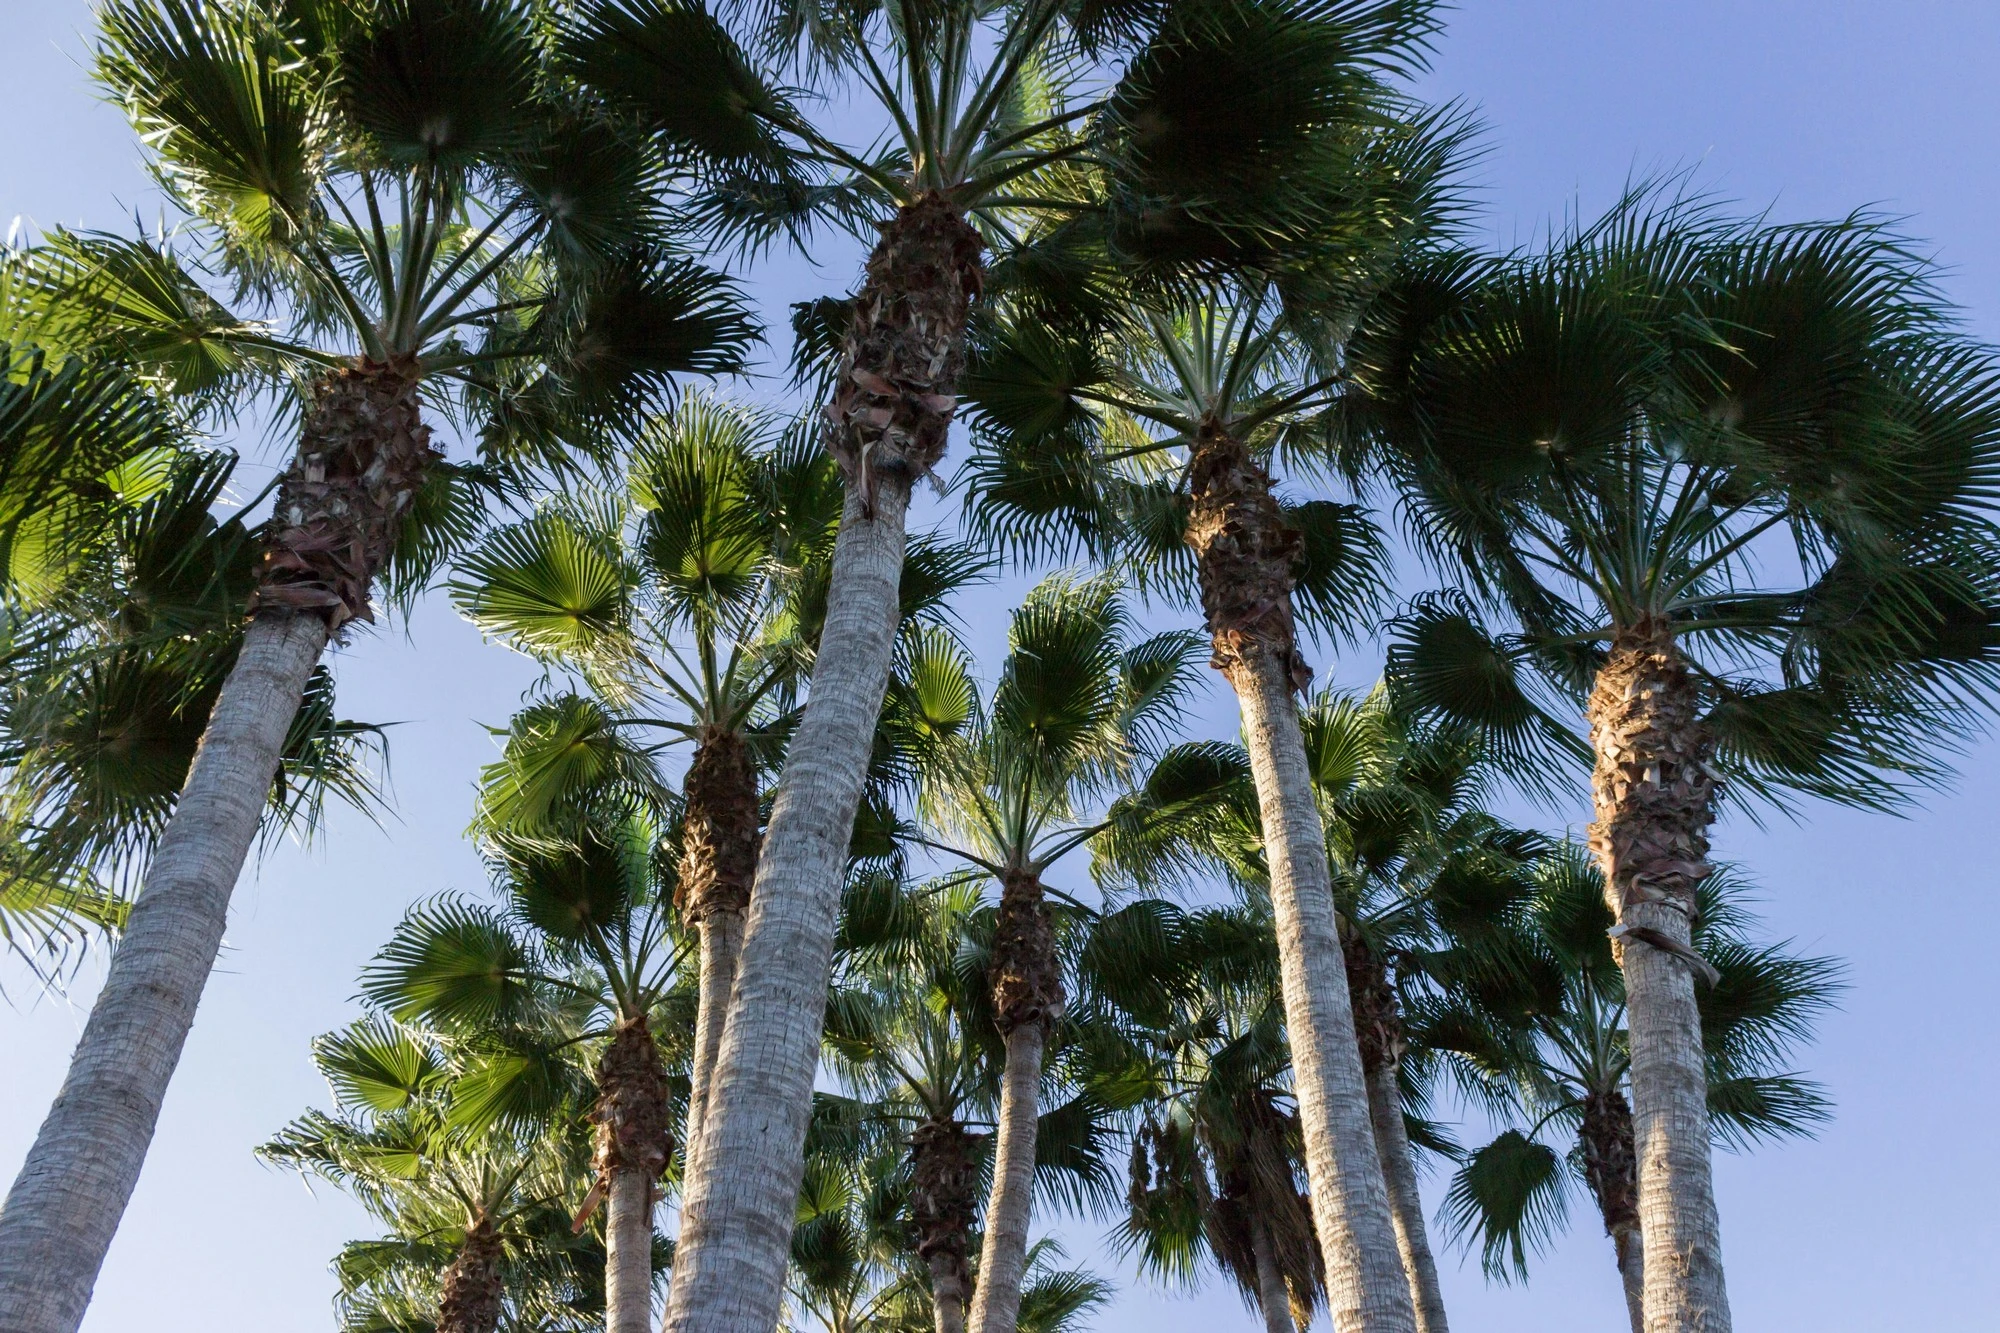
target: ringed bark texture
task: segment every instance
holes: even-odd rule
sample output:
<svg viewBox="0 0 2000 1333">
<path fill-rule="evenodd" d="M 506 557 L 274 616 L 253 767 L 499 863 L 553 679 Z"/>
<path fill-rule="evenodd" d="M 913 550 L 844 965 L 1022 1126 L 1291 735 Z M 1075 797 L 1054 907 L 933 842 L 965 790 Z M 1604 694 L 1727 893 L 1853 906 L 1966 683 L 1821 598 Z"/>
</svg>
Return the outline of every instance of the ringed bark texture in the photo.
<svg viewBox="0 0 2000 1333">
<path fill-rule="evenodd" d="M 779 1319 L 844 865 L 896 636 L 909 488 L 941 457 L 962 371 L 964 322 L 981 281 L 979 236 L 944 200 L 933 195 L 904 208 L 884 229 L 851 315 L 833 402 L 827 407 L 829 447 L 847 477 L 848 494 L 834 556 L 827 612 L 807 704 L 786 758 L 760 855 L 736 980 L 684 1212 L 665 1333 L 768 1333 Z"/>
<path fill-rule="evenodd" d="M 968 1301 L 971 1293 L 969 1234 L 975 1219 L 977 1172 L 973 1162 L 974 1136 L 955 1120 L 934 1119 L 923 1122 L 912 1135 L 912 1189 L 910 1202 L 917 1233 L 919 1255 L 925 1260 L 931 1275 L 937 1333 L 965 1333 Z"/>
<path fill-rule="evenodd" d="M 759 816 L 756 766 L 742 736 L 718 726 L 702 730 L 684 785 L 685 807 L 676 906 L 699 933 L 701 951 L 698 1001 L 686 1143 L 691 1156 L 698 1141 L 741 948 L 745 917 L 756 870 Z"/>
<path fill-rule="evenodd" d="M 1336 1333 L 1415 1333 L 1415 1317 L 1376 1145 L 1337 926 L 1324 837 L 1293 694 L 1311 679 L 1297 651 L 1291 603 L 1291 568 L 1299 539 L 1284 524 L 1268 478 L 1243 445 L 1220 431 L 1202 430 L 1191 465 L 1191 511 L 1187 539 L 1194 549 L 1215 664 L 1236 691 L 1258 796 L 1271 887 L 1286 1013 L 1316 1226 L 1325 1262 L 1330 1313 Z"/>
<path fill-rule="evenodd" d="M 1612 1240 L 1634 1333 L 1644 1333 L 1643 1276 L 1643 1240 L 1640 1222 L 1633 1119 L 1628 1102 L 1616 1089 L 1588 1094 L 1584 1101 L 1580 1138 L 1586 1179 L 1605 1226 L 1606 1233 Z"/>
<path fill-rule="evenodd" d="M 1588 717 L 1596 761 L 1591 846 L 1605 874 L 1626 988 L 1648 1333 L 1727 1333 L 1731 1326 L 1712 1183 L 1705 1069 L 1691 939 L 1698 885 L 1706 877 L 1715 785 L 1697 686 L 1665 624 L 1649 623 L 1618 633 L 1588 701 Z"/>
<path fill-rule="evenodd" d="M 1409 1280 L 1419 1333 L 1447 1333 L 1448 1328 L 1439 1279 L 1423 1213 L 1419 1179 L 1403 1115 L 1399 1072 L 1407 1044 L 1396 995 L 1381 959 L 1355 931 L 1343 931 L 1345 960 L 1362 1062 L 1368 1081 L 1369 1107 L 1402 1260 Z"/>
<path fill-rule="evenodd" d="M 608 1193 L 606 1297 L 606 1333 L 649 1333 L 651 1318 L 651 1252 L 654 1185 L 666 1168 L 672 1145 L 666 1073 L 644 1015 L 621 1020 L 597 1064 L 598 1097 L 590 1116 L 596 1130 L 593 1163 L 600 1187 Z"/>
<path fill-rule="evenodd" d="M 1042 1060 L 1049 1032 L 1060 1017 L 1065 999 L 1053 932 L 1046 911 L 1044 889 L 1035 873 L 1016 869 L 1004 876 L 989 973 L 996 1023 L 1006 1043 L 993 1180 L 988 1200 L 978 1282 L 971 1317 L 971 1333 L 1014 1333 L 1018 1320 L 1029 1238 Z"/>
<path fill-rule="evenodd" d="M 437 1327 L 439 1333 L 496 1333 L 503 1310 L 504 1288 L 500 1267 L 503 1245 L 488 1221 L 483 1220 L 468 1230 L 463 1246 L 442 1277 Z"/>
</svg>

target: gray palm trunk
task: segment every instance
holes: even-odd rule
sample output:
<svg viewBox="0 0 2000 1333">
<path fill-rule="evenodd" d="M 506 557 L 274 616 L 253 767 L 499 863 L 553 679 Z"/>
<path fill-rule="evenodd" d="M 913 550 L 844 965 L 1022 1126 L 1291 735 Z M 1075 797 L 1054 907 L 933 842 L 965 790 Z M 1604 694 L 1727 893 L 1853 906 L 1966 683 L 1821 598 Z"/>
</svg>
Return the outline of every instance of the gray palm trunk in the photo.
<svg viewBox="0 0 2000 1333">
<path fill-rule="evenodd" d="M 1613 1237 L 1623 1289 L 1633 1333 L 1646 1333 L 1644 1302 L 1644 1238 L 1638 1231 L 1627 1231 Z"/>
<path fill-rule="evenodd" d="M 958 1265 L 946 1256 L 934 1255 L 927 1262 L 932 1278 L 934 1314 L 937 1333 L 966 1333 L 967 1296 Z"/>
<path fill-rule="evenodd" d="M 700 959 L 699 986 L 684 1167 L 684 1174 L 691 1179 L 696 1174 L 700 1137 L 708 1112 L 708 1100 L 713 1084 L 713 1072 L 720 1048 L 744 937 L 745 922 L 742 913 L 716 909 L 706 914 L 700 922 Z"/>
<path fill-rule="evenodd" d="M 779 1316 L 819 1044 L 842 876 L 896 635 L 909 480 L 877 475 L 867 516 L 855 487 L 850 487 L 836 548 L 826 619 L 807 704 L 786 758 L 762 847 L 737 971 L 693 1171 L 685 1189 L 675 1274 L 664 1329 L 673 1333 L 770 1333 Z"/>
<path fill-rule="evenodd" d="M 1028 1247 L 1039 1110 L 1039 1086 L 1047 1033 L 1041 1021 L 1016 1024 L 1007 1034 L 996 1139 L 994 1172 L 986 1211 L 980 1263 L 969 1325 L 971 1333 L 1016 1333 Z"/>
<path fill-rule="evenodd" d="M 1288 664 L 1270 652 L 1252 652 L 1229 674 L 1239 700 L 1245 744 L 1252 762 L 1269 869 L 1287 1027 L 1294 1063 L 1294 1085 L 1303 1125 L 1314 1218 L 1325 1263 L 1330 1314 L 1336 1333 L 1415 1333 L 1417 1325 L 1375 1141 L 1338 932 L 1322 822 L 1315 802 Z"/>
<path fill-rule="evenodd" d="M 642 1168 L 622 1167 L 612 1170 L 607 1198 L 606 1333 L 650 1333 L 654 1188 Z"/>
<path fill-rule="evenodd" d="M 74 1333 L 80 1324 L 104 1258 L 140 1175 L 161 1108 L 222 941 L 230 898 L 262 819 L 290 724 L 329 634 L 320 616 L 268 613 L 253 619 L 217 701 L 179 801 L 163 834 L 63 1084 L 0 1211 L 0 1328 L 9 1333 Z"/>
<path fill-rule="evenodd" d="M 1605 873 L 1627 998 L 1631 1099 L 1639 1190 L 1638 1215 L 1644 1250 L 1644 1302 L 1647 1333 L 1729 1333 L 1731 1327 L 1710 1161 L 1706 1060 L 1696 999 L 1691 935 L 1699 882 L 1706 876 L 1715 782 L 1698 685 L 1665 622 L 1646 621 L 1618 631 L 1586 706 L 1595 761 L 1591 847 Z"/>
<path fill-rule="evenodd" d="M 1402 1111 L 1397 1063 L 1385 1059 L 1368 1074 L 1369 1107 L 1399 1249 L 1410 1286 L 1418 1333 L 1447 1333 L 1448 1327 L 1435 1261 L 1428 1239 L 1416 1167 Z"/>
<path fill-rule="evenodd" d="M 1631 1086 L 1640 1189 L 1639 1205 L 1647 1333 L 1729 1333 L 1731 1321 L 1720 1254 L 1720 1231 L 1712 1184 L 1705 1058 L 1691 970 L 1680 958 L 1642 943 L 1623 949 L 1631 1052 Z M 1627 926 L 1650 929 L 1686 948 L 1691 934 L 1686 913 L 1665 904 L 1627 905 L 1623 920 Z"/>
<path fill-rule="evenodd" d="M 1258 1305 L 1264 1321 L 1266 1333 L 1299 1333 L 1291 1317 L 1290 1294 L 1275 1256 L 1268 1225 L 1262 1214 L 1253 1207 L 1249 1210 L 1248 1224 L 1255 1272 Z"/>
</svg>

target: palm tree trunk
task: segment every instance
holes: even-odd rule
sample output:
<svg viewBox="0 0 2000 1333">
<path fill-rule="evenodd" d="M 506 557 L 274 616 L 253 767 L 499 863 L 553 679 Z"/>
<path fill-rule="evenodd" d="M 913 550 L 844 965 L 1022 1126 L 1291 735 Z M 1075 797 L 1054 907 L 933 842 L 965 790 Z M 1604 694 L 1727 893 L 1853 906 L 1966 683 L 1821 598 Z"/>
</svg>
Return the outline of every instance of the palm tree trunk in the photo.
<svg viewBox="0 0 2000 1333">
<path fill-rule="evenodd" d="M 676 904 L 699 931 L 701 952 L 696 1032 L 685 1143 L 685 1176 L 695 1174 L 695 1154 L 741 951 L 745 917 L 756 871 L 759 811 L 755 763 L 741 735 L 722 727 L 705 727 L 684 783 L 683 841 Z"/>
<path fill-rule="evenodd" d="M 1196 552 L 1214 660 L 1237 694 L 1259 800 L 1281 966 L 1282 987 L 1317 1231 L 1325 1262 L 1329 1305 L 1336 1333 L 1415 1333 L 1415 1319 L 1375 1142 L 1338 931 L 1325 843 L 1293 693 L 1311 678 L 1295 649 L 1290 593 L 1297 534 L 1285 528 L 1267 477 L 1239 442 L 1207 427 L 1198 436 L 1191 471 L 1190 544 Z"/>
<path fill-rule="evenodd" d="M 694 1173 L 687 1185 L 665 1333 L 770 1333 L 780 1315 L 844 864 L 888 675 L 899 615 L 899 589 L 910 488 L 942 456 L 962 365 L 965 316 L 980 284 L 979 237 L 942 197 L 909 205 L 884 229 L 851 317 L 830 417 L 829 446 L 847 474 L 848 496 L 834 555 L 827 611 L 807 704 L 787 756 L 764 843 Z"/>
<path fill-rule="evenodd" d="M 369 619 L 369 588 L 434 457 L 418 414 L 416 366 L 366 363 L 321 377 L 302 428 L 300 448 L 280 488 L 243 644 L 221 692 L 65 1080 L 0 1214 L 0 1327 L 11 1333 L 71 1333 L 80 1323 L 99 1269 L 139 1176 L 166 1091 L 219 949 L 231 895 L 270 795 L 288 730 L 331 632 L 350 619 Z"/>
<path fill-rule="evenodd" d="M 598 1096 L 590 1117 L 597 1128 L 593 1164 L 608 1193 L 606 1288 L 606 1333 L 649 1333 L 651 1313 L 653 1187 L 667 1166 L 672 1150 L 666 1073 L 645 1014 L 622 1018 L 597 1064 Z"/>
<path fill-rule="evenodd" d="M 483 1221 L 468 1230 L 464 1244 L 442 1277 L 436 1333 L 496 1333 L 503 1310 L 504 1288 L 500 1267 L 502 1244 L 490 1225 Z"/>
<path fill-rule="evenodd" d="M 988 1199 L 978 1279 L 970 1321 L 971 1333 L 1014 1333 L 1018 1318 L 1028 1245 L 1039 1107 L 1039 1089 L 1046 1036 L 1043 1024 L 1032 1022 L 1018 1025 L 1007 1034 L 996 1140 L 994 1174 Z"/>
<path fill-rule="evenodd" d="M 1605 874 L 1626 985 L 1647 1333 L 1727 1333 L 1731 1326 L 1711 1172 L 1705 1061 L 1694 984 L 1699 962 L 1690 945 L 1698 884 L 1705 878 L 1714 787 L 1698 690 L 1666 626 L 1646 624 L 1619 633 L 1591 694 L 1588 715 L 1596 759 L 1591 844 Z"/>
<path fill-rule="evenodd" d="M 1403 1116 L 1396 1064 L 1385 1061 L 1368 1072 L 1370 1110 L 1399 1248 L 1410 1287 L 1418 1333 L 1449 1333 L 1435 1260 L 1429 1244 L 1415 1163 Z"/>
<path fill-rule="evenodd" d="M 1274 1253 L 1269 1230 L 1264 1218 L 1254 1208 L 1249 1213 L 1248 1224 L 1255 1271 L 1258 1304 L 1268 1333 L 1299 1333 L 1291 1316 L 1290 1295 Z"/>
<path fill-rule="evenodd" d="M 968 1259 L 968 1237 L 975 1215 L 976 1172 L 972 1160 L 973 1138 L 959 1122 L 950 1119 L 928 1119 L 911 1135 L 912 1173 L 910 1208 L 918 1233 L 918 1251 L 927 1263 L 931 1276 L 937 1333 L 964 1333 L 971 1286 Z"/>
<path fill-rule="evenodd" d="M 1608 1235 L 1612 1241 L 1634 1333 L 1644 1333 L 1644 1247 L 1640 1221 L 1633 1117 L 1627 1100 L 1615 1088 L 1586 1095 L 1579 1134 L 1586 1180 L 1598 1207 Z"/>
<path fill-rule="evenodd" d="M 607 1202 L 606 1314 L 605 1333 L 650 1333 L 654 1188 L 643 1168 L 621 1167 L 610 1172 Z"/>
<path fill-rule="evenodd" d="M 713 1072 L 720 1049 L 743 942 L 745 919 L 742 913 L 715 911 L 700 920 L 700 966 L 695 1039 L 691 1075 L 691 1089 L 684 1150 L 684 1173 L 690 1177 L 699 1169 L 696 1160 L 700 1134 L 707 1115 L 708 1102 L 713 1086 Z"/>
<path fill-rule="evenodd" d="M 1065 1001 L 1060 966 L 1041 882 L 1033 871 L 1012 870 L 1003 877 L 989 972 L 996 1023 L 1005 1040 L 1005 1058 L 996 1140 L 996 1156 L 971 1319 L 971 1333 L 1014 1333 L 1018 1319 L 1029 1239 L 1042 1060 L 1049 1030 L 1059 1018 Z"/>
<path fill-rule="evenodd" d="M 100 1267 L 137 1182 L 165 1096 L 222 941 L 230 897 L 270 795 L 287 731 L 329 634 L 325 622 L 311 615 L 266 615 L 251 621 L 236 662 L 225 680 L 173 817 L 166 828 L 58 1095 L 0 1211 L 0 1327 L 11 1333 L 73 1333 L 81 1321 Z"/>
<path fill-rule="evenodd" d="M 1434 1259 L 1428 1240 L 1417 1173 L 1402 1110 L 1399 1071 L 1407 1043 L 1398 1001 L 1385 964 L 1360 933 L 1350 926 L 1342 929 L 1344 960 L 1359 1047 L 1368 1088 L 1369 1110 L 1402 1260 L 1411 1290 L 1419 1333 L 1447 1333 L 1448 1328 Z"/>
</svg>

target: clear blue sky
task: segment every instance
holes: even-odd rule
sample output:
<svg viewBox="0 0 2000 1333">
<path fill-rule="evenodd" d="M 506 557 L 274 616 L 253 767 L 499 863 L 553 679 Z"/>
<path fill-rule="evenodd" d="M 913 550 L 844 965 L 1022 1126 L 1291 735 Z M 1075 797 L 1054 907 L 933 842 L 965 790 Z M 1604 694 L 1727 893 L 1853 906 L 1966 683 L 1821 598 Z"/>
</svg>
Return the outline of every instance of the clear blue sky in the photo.
<svg viewBox="0 0 2000 1333">
<path fill-rule="evenodd" d="M 1825 217 L 1870 204 L 1904 215 L 1950 270 L 1947 287 L 1983 338 L 2000 342 L 2000 5 L 1984 0 L 1473 0 L 1451 19 L 1426 93 L 1468 100 L 1488 124 L 1483 234 L 1499 246 L 1531 240 L 1571 209 L 1595 212 L 1633 175 L 1692 166 L 1703 184 L 1783 218 Z M 1838 1098 L 1837 1118 L 1818 1141 L 1720 1159 L 1718 1174 L 1730 1284 L 1740 1327 L 1846 1333 L 1990 1330 L 2000 1298 L 2000 1162 L 1985 1124 L 2000 1091 L 1990 993 L 2000 918 L 1991 824 L 2000 808 L 1999 744 L 1976 745 L 1958 789 L 1909 821 L 1814 810 L 1805 824 L 1725 825 L 1717 846 L 1761 878 L 1770 930 L 1849 961 L 1853 990 L 1804 1060 Z M 257 1166 L 249 1148 L 323 1093 L 308 1064 L 307 1041 L 351 1015 L 354 975 L 411 899 L 447 888 L 481 892 L 484 878 L 462 839 L 475 768 L 494 753 L 483 724 L 503 723 L 531 672 L 431 604 L 408 629 L 365 638 L 339 658 L 342 703 L 349 716 L 392 721 L 397 816 L 381 827 L 341 814 L 315 848 L 282 847 L 244 880 L 227 941 L 136 1197 L 109 1259 L 86 1330 L 294 1332 L 330 1327 L 328 1257 L 366 1223 L 344 1199 Z M 119 113 L 96 102 L 79 68 L 87 6 L 78 0 L 16 0 L 0 52 L 0 220 L 117 228 L 158 211 Z M 1610 1251 L 1583 1206 L 1568 1237 L 1526 1288 L 1488 1288 L 1474 1266 L 1446 1258 L 1446 1295 L 1459 1328 L 1492 1333 L 1624 1327 Z M 70 1000 L 34 999 L 12 972 L 0 1026 L 0 1177 L 10 1179 L 57 1086 L 95 982 L 87 968 Z M 1176 1297 L 1134 1284 L 1098 1325 L 1109 1333 L 1193 1333 L 1254 1326 L 1231 1293 Z M 817 272 L 794 262 L 756 278 L 780 329 L 783 301 L 849 288 L 856 274 L 852 247 L 827 246 Z M 990 650 L 1007 602 L 995 589 L 967 617 Z M 1333 668 L 1341 680 L 1365 685 L 1376 665 L 1364 648 Z M 1194 724 L 1228 735 L 1231 711 L 1213 697 Z M 1096 1227 L 1066 1226 L 1074 1251 L 1093 1248 Z M 1583 821 L 1583 806 L 1545 819 Z"/>
</svg>

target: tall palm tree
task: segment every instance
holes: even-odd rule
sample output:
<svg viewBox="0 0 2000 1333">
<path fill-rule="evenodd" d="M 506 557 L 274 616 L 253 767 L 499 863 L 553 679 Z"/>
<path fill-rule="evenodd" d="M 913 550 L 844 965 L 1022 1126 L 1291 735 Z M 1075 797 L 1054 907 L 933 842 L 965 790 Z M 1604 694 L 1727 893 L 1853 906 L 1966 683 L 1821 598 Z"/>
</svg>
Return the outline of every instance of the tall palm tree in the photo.
<svg viewBox="0 0 2000 1333">
<path fill-rule="evenodd" d="M 343 1282 L 338 1304 L 344 1330 L 426 1329 L 441 1333 L 497 1333 L 501 1329 L 581 1329 L 589 1311 L 577 1308 L 577 1288 L 588 1291 L 587 1256 L 564 1244 L 564 1228 L 547 1225 L 563 1216 L 565 1196 L 588 1179 L 579 1137 L 551 1124 L 517 1123 L 467 1130 L 454 1113 L 468 1072 L 437 1039 L 372 1017 L 316 1041 L 314 1059 L 336 1094 L 336 1112 L 308 1111 L 257 1150 L 262 1160 L 328 1179 L 391 1228 L 389 1237 L 349 1243 L 334 1265 Z"/>
<path fill-rule="evenodd" d="M 940 662 L 936 677 L 956 676 L 957 688 L 933 692 L 952 709 L 935 713 L 936 741 L 921 758 L 920 845 L 991 877 L 1000 888 L 988 969 L 992 1016 L 1005 1044 L 992 1186 L 970 1326 L 974 1333 L 1013 1333 L 1026 1257 L 1044 1054 L 1065 1002 L 1062 960 L 1045 902 L 1045 878 L 1054 866 L 1108 828 L 1108 820 L 1090 817 L 1087 804 L 1094 795 L 1144 784 L 1174 714 L 1185 698 L 1195 644 L 1191 635 L 1175 632 L 1135 641 L 1113 580 L 1080 581 L 1057 574 L 1033 589 L 1011 620 L 1007 657 L 989 702 L 980 707 L 962 663 Z"/>
<path fill-rule="evenodd" d="M 829 447 L 850 484 L 813 691 L 782 775 L 747 929 L 741 991 L 719 1066 L 726 1102 L 709 1121 L 718 1142 L 691 1186 L 671 1327 L 769 1329 L 798 1164 L 774 1145 L 803 1141 L 843 851 L 825 830 L 846 828 L 858 799 L 894 640 L 894 594 L 910 488 L 939 462 L 957 400 L 968 316 L 988 281 L 983 250 L 1021 251 L 1023 278 L 1042 261 L 1044 291 L 1120 265 L 1165 282 L 1191 273 L 1280 264 L 1288 247 L 1339 217 L 1357 156 L 1399 108 L 1386 94 L 1387 76 L 1420 60 L 1433 22 L 1423 2 L 1255 0 L 1082 11 L 1059 0 L 1012 4 L 868 5 L 838 12 L 786 3 L 742 7 L 738 34 L 695 5 L 652 0 L 598 0 L 579 7 L 568 44 L 576 68 L 615 105 L 650 119 L 665 141 L 712 164 L 712 219 L 756 246 L 830 216 L 873 236 L 863 287 L 840 311 L 840 351 L 826 412 Z M 887 146 L 853 148 L 778 83 L 789 76 L 814 93 L 879 112 Z"/>
<path fill-rule="evenodd" d="M 414 587 L 443 534 L 408 517 L 452 511 L 453 473 L 441 468 L 421 404 L 454 393 L 489 456 L 558 460 L 628 414 L 675 373 L 733 368 L 752 332 L 719 279 L 662 253 L 657 160 L 549 77 L 530 0 L 394 0 L 377 6 L 297 5 L 277 0 L 116 0 L 102 8 L 98 76 L 144 137 L 161 184 L 213 253 L 221 277 L 273 317 L 265 324 L 232 313 L 162 244 L 59 237 L 29 295 L 62 308 L 112 354 L 233 402 L 230 390 L 256 378 L 291 386 L 300 438 L 263 537 L 251 618 L 63 1086 L 0 1215 L 0 1321 L 36 1333 L 73 1333 L 130 1194 L 225 925 L 228 904 L 299 702 L 330 636 L 369 614 L 370 585 L 396 552 L 413 558 L 395 581 Z"/>
<path fill-rule="evenodd" d="M 1586 849 L 1565 843 L 1536 864 L 1534 893 L 1521 922 L 1533 962 L 1522 972 L 1540 984 L 1512 997 L 1493 992 L 1430 1012 L 1431 1048 L 1467 1065 L 1474 1080 L 1507 1091 L 1513 1108 L 1534 1117 L 1470 1154 L 1454 1178 L 1444 1208 L 1454 1231 L 1479 1242 L 1488 1276 L 1525 1275 L 1528 1250 L 1546 1244 L 1564 1220 L 1569 1185 L 1582 1180 L 1611 1239 L 1634 1333 L 1644 1333 L 1643 1245 L 1622 976 L 1612 955 L 1602 876 Z M 1692 944 L 1715 977 L 1700 993 L 1711 1131 L 1720 1142 L 1744 1147 L 1759 1140 L 1809 1133 L 1828 1111 L 1819 1087 L 1786 1069 L 1792 1050 L 1810 1036 L 1813 1019 L 1840 990 L 1836 964 L 1748 942 L 1743 885 L 1724 868 L 1702 884 L 1702 918 Z M 1545 1140 L 1551 1133 L 1574 1136 L 1566 1152 Z"/>
<path fill-rule="evenodd" d="M 988 446 L 972 463 L 980 478 L 975 521 L 996 534 L 1032 547 L 1072 533 L 1090 539 L 1105 556 L 1136 566 L 1142 580 L 1198 596 L 1213 648 L 1212 662 L 1236 692 L 1254 781 L 1281 960 L 1297 1091 L 1306 1131 L 1314 1207 L 1334 1318 L 1415 1327 L 1368 1108 L 1367 1078 L 1356 1039 L 1323 828 L 1293 693 L 1310 682 L 1295 623 L 1296 604 L 1333 627 L 1354 627 L 1377 599 L 1382 566 L 1380 538 L 1359 507 L 1321 499 L 1286 505 L 1266 468 L 1323 420 L 1337 395 L 1337 367 L 1328 363 L 1329 320 L 1288 309 L 1279 287 L 1255 281 L 1211 288 L 1203 300 L 1180 307 L 1140 307 L 1137 330 L 1113 339 L 1062 338 L 1025 321 L 996 321 L 970 390 Z M 1451 152 L 1452 133 L 1437 133 L 1397 151 L 1412 154 L 1407 213 L 1420 221 Z"/>
<path fill-rule="evenodd" d="M 1712 1185 L 1692 933 L 1717 801 L 1725 783 L 1741 796 L 1780 797 L 1787 790 L 1879 807 L 1935 774 L 1936 739 L 1963 730 L 1954 712 L 1993 677 L 1995 578 L 1988 507 L 2000 469 L 2000 379 L 1993 356 L 1955 333 L 1922 265 L 1888 233 L 1864 221 L 1776 228 L 1732 224 L 1699 204 L 1641 194 L 1539 254 L 1488 261 L 1432 252 L 1417 255 L 1350 342 L 1344 429 L 1358 466 L 1383 468 L 1407 497 L 1423 540 L 1518 631 L 1495 644 L 1467 605 L 1433 600 L 1408 618 L 1394 673 L 1410 702 L 1498 728 L 1524 760 L 1568 730 L 1530 692 L 1583 705 L 1595 764 L 1592 845 L 1607 876 L 1628 1000 L 1649 1331 L 1727 1330 L 1729 1315 Z"/>
<path fill-rule="evenodd" d="M 561 784 L 595 776 L 575 771 L 581 756 L 692 744 L 681 800 L 677 907 L 701 937 L 701 989 L 688 1138 L 694 1144 L 736 969 L 761 830 L 759 771 L 773 768 L 794 717 L 792 701 L 810 660 L 810 594 L 834 536 L 840 501 L 831 461 L 793 436 L 780 445 L 767 418 L 709 398 L 686 398 L 643 437 L 627 468 L 626 496 L 551 504 L 530 520 L 494 532 L 463 560 L 452 587 L 461 609 L 483 631 L 581 679 L 593 698 L 553 703 L 526 720 L 488 784 L 487 808 L 501 822 L 533 821 Z"/>
<path fill-rule="evenodd" d="M 655 1033 L 678 988 L 685 947 L 671 920 L 672 885 L 662 881 L 657 831 L 646 816 L 605 799 L 576 807 L 532 834 L 499 828 L 489 838 L 504 905 L 498 911 L 446 897 L 413 910 L 362 977 L 363 995 L 391 1017 L 486 1041 L 493 1057 L 479 1066 L 481 1103 L 465 1108 L 466 1116 L 496 1116 L 514 1105 L 534 1105 L 565 1084 L 563 1053 L 586 1044 L 596 1049 L 589 1120 L 595 1125 L 594 1186 L 575 1220 L 579 1230 L 601 1200 L 607 1211 L 606 1328 L 610 1333 L 646 1333 L 651 1323 L 653 1220 L 660 1179 L 670 1165 L 676 1100 L 659 1044 L 673 1025 Z"/>
</svg>

